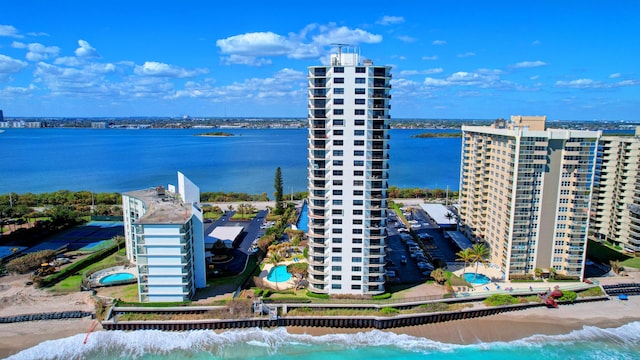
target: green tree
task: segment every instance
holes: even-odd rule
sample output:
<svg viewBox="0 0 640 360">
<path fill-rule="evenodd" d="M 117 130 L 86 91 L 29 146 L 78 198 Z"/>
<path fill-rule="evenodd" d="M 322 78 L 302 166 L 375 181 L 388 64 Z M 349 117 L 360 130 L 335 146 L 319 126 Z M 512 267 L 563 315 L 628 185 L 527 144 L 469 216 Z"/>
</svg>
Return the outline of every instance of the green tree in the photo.
<svg viewBox="0 0 640 360">
<path fill-rule="evenodd" d="M 472 254 L 471 249 L 472 248 L 467 248 L 465 249 L 460 251 L 455 254 L 457 257 L 456 261 L 462 261 L 464 262 L 463 275 L 465 274 L 467 265 L 469 263 L 474 259 L 474 254 Z"/>
<path fill-rule="evenodd" d="M 485 265 L 485 267 L 488 262 L 488 257 L 490 253 L 489 249 L 483 244 L 474 244 L 471 250 L 472 258 L 471 262 L 475 264 L 476 269 L 475 274 L 478 275 L 478 265 L 481 263 Z"/>
<path fill-rule="evenodd" d="M 278 265 L 283 259 L 279 251 L 271 251 L 269 257 L 264 261 L 273 265 L 274 268 L 278 266 Z M 278 284 L 278 280 L 277 276 L 275 277 L 276 283 L 276 289 L 279 289 Z"/>
<path fill-rule="evenodd" d="M 282 214 L 284 210 L 283 201 L 283 182 L 281 168 L 277 167 L 274 180 L 274 185 L 275 191 L 274 195 L 276 203 L 274 213 L 278 215 Z"/>
<path fill-rule="evenodd" d="M 438 268 L 433 271 L 432 270 L 431 276 L 438 284 L 442 284 L 447 280 L 447 276 L 445 272 L 442 268 Z"/>
</svg>

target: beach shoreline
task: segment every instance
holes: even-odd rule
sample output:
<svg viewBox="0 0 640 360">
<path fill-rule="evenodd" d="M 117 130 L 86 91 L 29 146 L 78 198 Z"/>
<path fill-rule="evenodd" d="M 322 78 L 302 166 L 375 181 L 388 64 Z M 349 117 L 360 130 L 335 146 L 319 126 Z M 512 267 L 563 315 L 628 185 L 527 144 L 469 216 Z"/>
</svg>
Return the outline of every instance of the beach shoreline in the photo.
<svg viewBox="0 0 640 360">
<path fill-rule="evenodd" d="M 601 328 L 616 328 L 635 321 L 640 321 L 640 297 L 631 297 L 626 302 L 613 298 L 608 301 L 603 301 L 562 305 L 556 309 L 542 307 L 478 318 L 451 321 L 447 322 L 389 329 L 382 331 L 413 336 L 450 344 L 474 344 L 490 342 L 505 342 L 517 340 L 537 335 L 552 335 L 567 334 L 573 331 L 583 329 L 586 325 Z M 4 358 L 49 340 L 61 339 L 75 335 L 88 333 L 94 321 L 88 318 L 82 319 L 39 321 L 5 324 L 0 329 L 0 357 Z M 375 329 L 356 329 L 309 327 L 286 327 L 289 334 L 304 334 L 316 336 L 339 333 L 344 334 L 352 334 L 371 331 Z M 78 337 L 78 346 L 82 346 L 82 337 Z M 99 326 L 93 331 L 102 331 Z M 227 331 L 242 331 L 239 329 Z"/>
</svg>

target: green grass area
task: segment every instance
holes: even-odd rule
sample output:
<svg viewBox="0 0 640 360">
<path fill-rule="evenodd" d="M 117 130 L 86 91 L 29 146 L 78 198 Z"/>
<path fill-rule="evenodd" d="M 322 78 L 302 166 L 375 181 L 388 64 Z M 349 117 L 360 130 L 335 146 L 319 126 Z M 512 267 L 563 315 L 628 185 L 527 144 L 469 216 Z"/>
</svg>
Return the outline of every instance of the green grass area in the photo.
<svg viewBox="0 0 640 360">
<path fill-rule="evenodd" d="M 631 267 L 640 269 L 640 257 L 631 256 L 631 255 L 620 252 L 618 248 L 608 243 L 600 243 L 589 239 L 587 247 L 587 256 L 590 258 L 595 259 L 604 264 L 608 264 L 612 261 L 620 261 L 623 267 Z"/>
<path fill-rule="evenodd" d="M 630 267 L 638 269 L 640 269 L 640 257 L 632 257 L 628 259 L 623 261 L 622 262 L 622 266 L 625 267 Z"/>
<path fill-rule="evenodd" d="M 68 293 L 78 291 L 80 290 L 80 284 L 81 284 L 83 275 L 92 270 L 103 266 L 116 265 L 118 261 L 116 258 L 116 254 L 119 254 L 121 256 L 125 256 L 125 249 L 123 248 L 118 252 L 111 255 L 100 261 L 93 263 L 86 267 L 82 269 L 75 274 L 66 278 L 55 284 L 50 288 L 52 292 L 61 293 Z M 137 286 L 136 288 L 136 299 L 137 297 Z"/>
<path fill-rule="evenodd" d="M 250 220 L 254 219 L 257 214 L 253 213 L 249 214 L 240 214 L 236 212 L 231 218 L 233 220 Z"/>
</svg>

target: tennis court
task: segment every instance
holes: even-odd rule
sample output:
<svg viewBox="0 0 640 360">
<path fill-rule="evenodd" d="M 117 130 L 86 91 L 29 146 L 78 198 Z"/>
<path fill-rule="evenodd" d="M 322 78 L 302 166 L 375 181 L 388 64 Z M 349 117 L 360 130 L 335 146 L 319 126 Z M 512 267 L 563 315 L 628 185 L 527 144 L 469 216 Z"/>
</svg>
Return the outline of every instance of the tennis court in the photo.
<svg viewBox="0 0 640 360">
<path fill-rule="evenodd" d="M 109 246 L 113 237 L 124 235 L 123 222 L 91 221 L 89 223 L 75 227 L 64 232 L 53 235 L 43 242 L 24 251 L 30 253 L 45 250 L 57 250 L 66 246 L 67 251 L 77 251 L 89 253 L 97 251 L 107 246 Z"/>
</svg>

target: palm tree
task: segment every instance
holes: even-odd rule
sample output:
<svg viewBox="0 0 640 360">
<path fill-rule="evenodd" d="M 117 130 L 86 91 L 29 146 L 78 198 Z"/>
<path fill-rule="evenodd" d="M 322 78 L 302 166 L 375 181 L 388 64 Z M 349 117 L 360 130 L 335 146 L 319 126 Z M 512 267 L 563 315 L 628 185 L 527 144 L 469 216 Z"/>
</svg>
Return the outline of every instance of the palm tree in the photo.
<svg viewBox="0 0 640 360">
<path fill-rule="evenodd" d="M 471 248 L 467 248 L 465 249 L 460 251 L 455 254 L 457 257 L 456 261 L 462 261 L 464 262 L 463 273 L 463 277 L 467 269 L 466 268 L 467 264 L 473 261 L 474 257 L 475 257 L 473 253 Z"/>
<path fill-rule="evenodd" d="M 470 251 L 471 255 L 472 253 L 472 258 L 471 262 L 475 264 L 476 268 L 474 279 L 478 272 L 478 266 L 481 262 L 485 267 L 488 262 L 487 257 L 489 256 L 490 252 L 488 248 L 486 248 L 484 244 L 474 244 Z"/>
<path fill-rule="evenodd" d="M 278 265 L 283 259 L 279 251 L 275 250 L 277 251 L 271 251 L 270 256 L 264 261 L 271 264 L 273 264 L 274 268 L 278 266 Z M 279 291 L 278 284 L 278 280 L 277 276 L 275 277 L 276 283 L 276 289 L 278 289 Z"/>
</svg>

